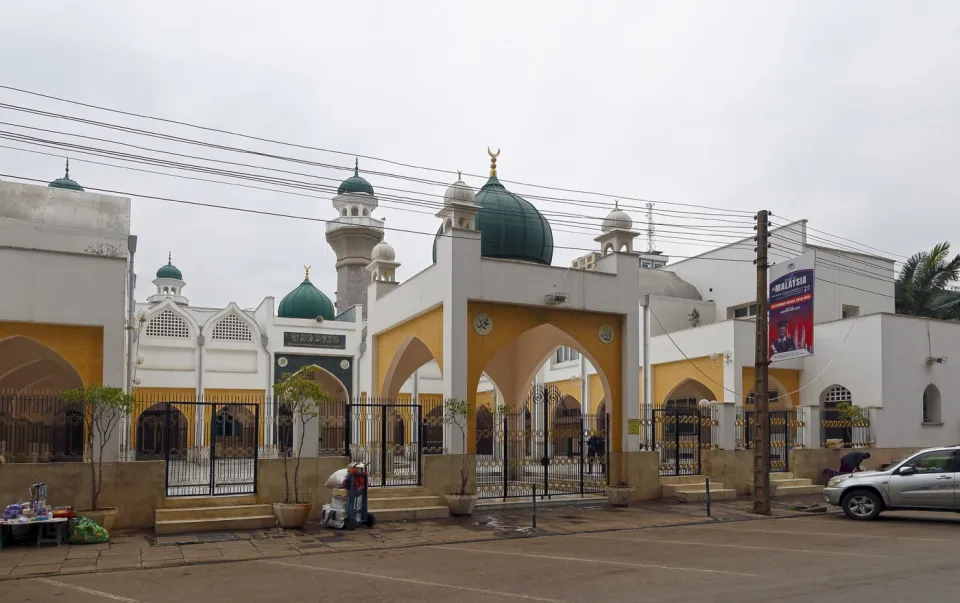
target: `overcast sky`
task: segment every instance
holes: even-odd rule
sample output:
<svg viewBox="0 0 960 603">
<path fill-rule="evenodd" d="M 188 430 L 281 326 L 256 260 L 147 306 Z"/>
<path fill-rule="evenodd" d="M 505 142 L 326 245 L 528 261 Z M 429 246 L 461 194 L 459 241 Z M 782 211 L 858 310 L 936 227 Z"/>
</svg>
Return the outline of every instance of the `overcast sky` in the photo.
<svg viewBox="0 0 960 603">
<path fill-rule="evenodd" d="M 810 226 L 903 256 L 955 237 L 960 219 L 960 141 L 960 2 L 945 1 L 567 2 L 563 1 L 405 2 L 204 2 L 52 1 L 8 3 L 0 20 L 0 83 L 79 101 L 285 141 L 447 170 L 445 174 L 361 159 L 360 169 L 450 183 L 460 168 L 469 184 L 480 187 L 488 164 L 486 147 L 501 148 L 499 174 L 505 180 L 659 201 L 656 210 L 707 211 L 735 222 L 694 222 L 689 214 L 657 214 L 663 224 L 656 248 L 673 256 L 690 256 L 748 229 L 740 210 L 771 209 L 778 217 L 810 219 Z M 0 149 L 0 173 L 47 180 L 63 175 L 62 155 L 73 157 L 71 175 L 84 186 L 133 193 L 133 232 L 139 236 L 137 299 L 151 294 L 153 274 L 171 249 L 193 305 L 222 306 L 231 301 L 250 308 L 270 294 L 279 299 L 302 280 L 304 264 L 311 264 L 313 281 L 332 298 L 336 288 L 335 257 L 325 240 L 323 223 L 192 207 L 142 198 L 148 195 L 287 213 L 321 219 L 335 217 L 328 191 L 305 191 L 314 198 L 187 180 L 84 163 L 81 159 L 125 163 L 0 139 L 0 144 L 56 154 L 56 158 Z M 0 108 L 0 121 L 140 144 L 150 152 L 1 125 L 0 130 L 159 157 L 160 150 L 260 165 L 232 170 L 264 174 L 262 166 L 304 173 L 285 177 L 327 186 L 348 175 L 343 171 L 171 143 Z M 579 204 L 531 199 L 553 221 L 558 266 L 595 247 L 593 229 L 612 206 L 613 198 L 508 185 L 515 193 L 576 199 Z M 350 167 L 353 156 L 284 147 L 105 113 L 0 90 L 1 102 Z M 433 206 L 444 187 L 367 175 L 378 192 L 419 200 L 383 202 L 375 215 L 387 218 L 388 227 L 433 234 L 438 225 Z M 388 231 L 387 239 L 396 247 L 401 281 L 429 265 L 432 235 Z M 710 238 L 682 225 L 720 226 Z M 641 222 L 640 201 L 625 201 L 636 221 Z M 699 204 L 721 209 L 698 210 L 670 203 Z M 216 165 L 182 157 L 183 163 Z"/>
</svg>

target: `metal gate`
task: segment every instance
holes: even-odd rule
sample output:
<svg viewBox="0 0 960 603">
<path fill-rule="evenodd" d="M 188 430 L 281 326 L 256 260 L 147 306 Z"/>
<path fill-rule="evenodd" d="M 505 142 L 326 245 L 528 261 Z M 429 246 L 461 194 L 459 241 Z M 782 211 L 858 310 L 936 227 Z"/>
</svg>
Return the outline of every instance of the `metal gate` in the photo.
<svg viewBox="0 0 960 603">
<path fill-rule="evenodd" d="M 370 485 L 374 487 L 401 486 L 420 486 L 422 455 L 421 405 L 417 404 L 394 404 L 360 403 L 347 405 L 346 444 L 351 461 L 365 463 L 368 468 Z"/>
<path fill-rule="evenodd" d="M 166 464 L 166 495 L 170 497 L 235 495 L 256 493 L 258 448 L 260 441 L 260 405 L 255 403 L 167 402 L 164 411 L 163 445 Z"/>
<path fill-rule="evenodd" d="M 651 409 L 653 416 L 653 434 L 655 442 L 655 449 L 659 455 L 660 476 L 698 475 L 701 470 L 701 458 L 703 414 L 697 406 L 686 406 L 678 404 L 666 407 L 659 407 Z"/>
<path fill-rule="evenodd" d="M 567 405 L 561 392 L 556 387 L 534 388 L 528 397 L 526 405 L 516 412 L 504 413 L 499 411 L 490 419 L 480 420 L 479 411 L 476 423 L 476 477 L 478 498 L 502 498 L 531 497 L 535 491 L 542 499 L 557 495 L 579 495 L 603 493 L 607 484 L 608 458 L 608 415 L 583 415 L 577 406 Z"/>
<path fill-rule="evenodd" d="M 768 412 L 770 448 L 769 453 L 770 472 L 789 472 L 789 451 L 794 447 L 797 437 L 795 433 L 802 426 L 802 422 L 793 418 L 794 412 L 773 410 Z M 753 449 L 755 433 L 755 418 L 756 414 L 754 410 L 742 410 L 742 416 L 737 419 L 738 427 L 742 427 L 742 435 L 743 449 Z"/>
</svg>

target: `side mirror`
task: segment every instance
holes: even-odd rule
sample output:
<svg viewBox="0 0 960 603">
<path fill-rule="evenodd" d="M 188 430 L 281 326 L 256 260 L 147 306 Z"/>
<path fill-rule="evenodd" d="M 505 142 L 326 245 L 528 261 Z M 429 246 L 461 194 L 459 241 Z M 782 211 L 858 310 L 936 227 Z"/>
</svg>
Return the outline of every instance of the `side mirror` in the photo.
<svg viewBox="0 0 960 603">
<path fill-rule="evenodd" d="M 903 475 L 912 475 L 917 473 L 916 467 L 912 466 L 905 466 L 898 469 L 898 474 Z"/>
</svg>

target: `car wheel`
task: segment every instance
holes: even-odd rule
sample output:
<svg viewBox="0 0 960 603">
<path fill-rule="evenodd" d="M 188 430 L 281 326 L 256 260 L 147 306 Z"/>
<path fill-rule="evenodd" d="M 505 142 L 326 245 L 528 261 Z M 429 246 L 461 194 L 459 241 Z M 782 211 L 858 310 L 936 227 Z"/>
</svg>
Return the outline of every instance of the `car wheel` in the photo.
<svg viewBox="0 0 960 603">
<path fill-rule="evenodd" d="M 851 519 L 862 520 L 871 520 L 876 518 L 883 510 L 883 503 L 878 494 L 868 490 L 858 490 L 846 495 L 843 500 L 841 506 L 846 515 Z"/>
</svg>

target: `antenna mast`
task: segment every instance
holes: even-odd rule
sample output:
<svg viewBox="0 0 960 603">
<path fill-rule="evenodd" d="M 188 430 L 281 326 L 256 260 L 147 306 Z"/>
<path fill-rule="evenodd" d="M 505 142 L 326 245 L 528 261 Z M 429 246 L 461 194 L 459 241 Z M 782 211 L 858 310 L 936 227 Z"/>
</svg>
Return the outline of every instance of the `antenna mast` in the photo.
<svg viewBox="0 0 960 603">
<path fill-rule="evenodd" d="M 647 219 L 648 223 L 647 234 L 647 253 L 655 253 L 655 242 L 654 235 L 655 231 L 653 215 L 653 208 L 655 204 L 651 202 L 646 203 L 647 211 Z"/>
</svg>

